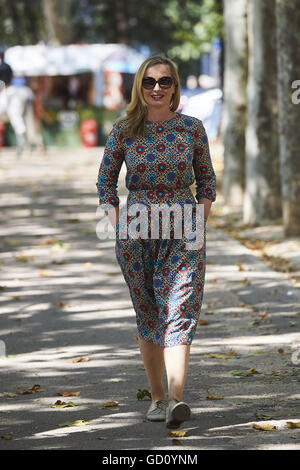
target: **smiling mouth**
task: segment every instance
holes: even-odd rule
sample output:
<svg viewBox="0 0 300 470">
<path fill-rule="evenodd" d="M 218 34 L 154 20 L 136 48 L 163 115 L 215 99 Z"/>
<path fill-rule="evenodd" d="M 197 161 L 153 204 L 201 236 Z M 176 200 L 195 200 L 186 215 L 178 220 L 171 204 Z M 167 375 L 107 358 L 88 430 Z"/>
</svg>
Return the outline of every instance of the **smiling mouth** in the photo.
<svg viewBox="0 0 300 470">
<path fill-rule="evenodd" d="M 152 99 L 157 100 L 157 101 L 162 99 L 164 96 L 165 95 L 151 95 Z"/>
</svg>

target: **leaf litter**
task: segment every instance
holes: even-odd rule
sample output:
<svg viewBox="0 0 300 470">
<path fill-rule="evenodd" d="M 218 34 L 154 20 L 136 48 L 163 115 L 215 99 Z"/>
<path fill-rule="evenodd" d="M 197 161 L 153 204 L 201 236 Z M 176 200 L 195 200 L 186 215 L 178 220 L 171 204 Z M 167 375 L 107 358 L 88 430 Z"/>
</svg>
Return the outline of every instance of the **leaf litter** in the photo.
<svg viewBox="0 0 300 470">
<path fill-rule="evenodd" d="M 60 400 L 57 400 L 54 405 L 51 406 L 51 408 L 64 408 L 80 406 L 80 404 L 76 404 L 73 402 L 72 401 L 68 402 L 64 402 Z"/>
<path fill-rule="evenodd" d="M 83 420 L 77 420 L 73 422 L 68 422 L 59 424 L 56 426 L 61 427 L 68 427 L 75 426 L 88 425 L 92 424 L 91 422 L 87 422 Z"/>
</svg>

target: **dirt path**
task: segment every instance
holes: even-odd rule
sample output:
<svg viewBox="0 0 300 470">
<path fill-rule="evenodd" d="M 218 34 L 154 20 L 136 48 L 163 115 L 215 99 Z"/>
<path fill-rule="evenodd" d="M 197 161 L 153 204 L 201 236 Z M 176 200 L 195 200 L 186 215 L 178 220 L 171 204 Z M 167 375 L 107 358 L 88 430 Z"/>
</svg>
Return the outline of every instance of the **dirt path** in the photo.
<svg viewBox="0 0 300 470">
<path fill-rule="evenodd" d="M 300 429 L 290 429 L 286 422 L 300 422 L 300 333 L 299 329 L 300 291 L 278 272 L 273 270 L 249 250 L 219 229 L 209 226 L 205 296 L 200 324 L 192 346 L 190 366 L 184 397 L 192 408 L 193 418 L 183 427 L 188 433 L 178 439 L 182 445 L 174 445 L 164 423 L 150 423 L 143 420 L 150 401 L 137 399 L 137 390 L 148 388 L 136 339 L 135 318 L 128 291 L 115 258 L 113 240 L 99 240 L 96 235 L 97 213 L 96 180 L 101 150 L 50 149 L 47 155 L 36 154 L 18 159 L 11 150 L 0 153 L 1 192 L 0 197 L 1 235 L 0 282 L 1 286 L 0 387 L 0 449 L 147 449 L 155 450 L 288 449 L 300 449 Z M 252 428 L 252 424 L 276 426 L 273 430 L 263 431 Z M 64 408 L 52 408 L 58 400 L 77 405 Z M 58 396 L 62 392 L 78 393 L 71 397 Z M 107 401 L 118 402 L 117 406 L 103 407 Z"/>
</svg>

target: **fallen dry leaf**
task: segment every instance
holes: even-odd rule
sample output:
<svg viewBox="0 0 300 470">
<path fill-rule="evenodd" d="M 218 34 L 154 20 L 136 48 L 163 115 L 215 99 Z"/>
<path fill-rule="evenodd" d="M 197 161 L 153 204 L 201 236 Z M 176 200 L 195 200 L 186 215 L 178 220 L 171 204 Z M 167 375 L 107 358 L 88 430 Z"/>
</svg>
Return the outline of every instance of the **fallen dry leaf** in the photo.
<svg viewBox="0 0 300 470">
<path fill-rule="evenodd" d="M 277 352 L 280 354 L 283 354 L 284 353 L 284 349 L 280 348 L 279 348 Z"/>
<path fill-rule="evenodd" d="M 275 370 L 274 372 L 274 370 L 270 373 L 268 373 L 268 375 L 282 377 L 289 375 L 293 375 L 293 373 L 291 373 L 287 370 L 281 370 L 277 371 Z"/>
<path fill-rule="evenodd" d="M 235 265 L 238 266 L 238 267 L 240 271 L 244 271 L 244 268 L 240 262 L 236 262 Z"/>
<path fill-rule="evenodd" d="M 4 392 L 4 395 L 8 397 L 9 398 L 13 398 L 17 396 L 17 394 L 10 392 Z"/>
<path fill-rule="evenodd" d="M 209 325 L 210 323 L 204 320 L 199 320 L 197 323 L 197 325 L 201 325 L 199 326 L 204 325 Z"/>
<path fill-rule="evenodd" d="M 102 408 L 113 407 L 118 406 L 119 404 L 119 402 L 117 401 L 109 401 L 105 402 L 102 406 Z"/>
<path fill-rule="evenodd" d="M 11 440 L 12 438 L 12 436 L 10 435 L 1 435 L 1 437 L 0 435 L 1 439 L 7 440 Z"/>
<path fill-rule="evenodd" d="M 42 270 L 44 271 L 39 271 L 39 276 L 41 277 L 45 276 L 49 276 L 56 273 L 54 272 L 56 271 L 50 270 Z"/>
<path fill-rule="evenodd" d="M 61 392 L 57 393 L 57 396 L 69 397 L 72 396 L 78 396 L 80 395 L 80 391 L 78 392 Z"/>
<path fill-rule="evenodd" d="M 81 359 L 72 360 L 72 363 L 87 362 L 91 360 L 90 358 L 79 358 Z"/>
<path fill-rule="evenodd" d="M 251 368 L 250 371 L 252 374 L 262 374 L 262 373 L 258 371 L 254 368 Z"/>
<path fill-rule="evenodd" d="M 232 356 L 237 356 L 238 354 L 238 353 L 231 349 L 226 353 L 210 353 L 206 355 L 201 356 L 205 358 L 207 358 L 208 357 L 220 359 L 226 359 Z"/>
<path fill-rule="evenodd" d="M 71 402 L 62 402 L 61 400 L 57 400 L 56 403 L 50 408 L 63 408 L 72 407 L 81 406 L 78 404 L 76 404 L 70 401 Z"/>
<path fill-rule="evenodd" d="M 27 389 L 22 390 L 18 390 L 17 393 L 22 395 L 27 394 L 31 394 L 39 392 L 44 392 L 46 391 L 42 389 L 41 390 L 40 385 L 37 384 L 32 387 Z"/>
<path fill-rule="evenodd" d="M 270 431 L 278 429 L 276 427 L 276 426 L 265 423 L 259 425 L 255 423 L 252 423 L 251 426 L 254 429 L 264 431 Z"/>
<path fill-rule="evenodd" d="M 234 375 L 234 376 L 242 378 L 243 377 L 251 376 L 256 374 L 260 374 L 262 373 L 258 371 L 254 368 L 253 368 L 249 370 L 234 370 L 230 371 L 230 374 Z"/>
<path fill-rule="evenodd" d="M 261 311 L 258 313 L 258 316 L 262 318 L 266 317 L 267 313 L 267 309 L 265 309 Z"/>
<path fill-rule="evenodd" d="M 181 441 L 177 439 L 172 439 L 172 445 L 183 445 Z"/>
<path fill-rule="evenodd" d="M 206 395 L 206 400 L 221 400 L 224 398 L 220 396 L 214 396 L 211 394 L 210 394 L 209 390 L 206 390 L 207 396 Z"/>
<path fill-rule="evenodd" d="M 300 428 L 300 422 L 286 422 L 287 427 L 291 429 L 293 429 Z"/>
<path fill-rule="evenodd" d="M 66 307 L 69 305 L 62 301 L 59 302 L 56 302 L 55 305 L 59 307 Z"/>
<path fill-rule="evenodd" d="M 237 352 L 231 349 L 226 353 L 227 358 L 228 357 L 233 356 L 237 356 L 238 354 Z"/>
<path fill-rule="evenodd" d="M 43 241 L 36 245 L 41 246 L 46 245 L 53 244 L 57 241 L 56 240 L 55 238 L 51 238 L 47 239 Z"/>
<path fill-rule="evenodd" d="M 28 262 L 29 261 L 35 261 L 35 257 L 33 256 L 29 256 L 22 253 L 19 254 L 15 256 L 14 257 L 16 261 Z"/>
<path fill-rule="evenodd" d="M 176 430 L 170 431 L 168 432 L 168 436 L 173 437 L 184 437 L 188 431 L 189 430 L 185 430 L 181 429 L 183 430 Z"/>
<path fill-rule="evenodd" d="M 87 422 L 83 420 L 77 420 L 73 422 L 68 422 L 60 424 L 59 424 L 56 426 L 63 427 L 78 426 L 83 425 L 87 425 L 91 424 L 91 422 Z"/>
</svg>

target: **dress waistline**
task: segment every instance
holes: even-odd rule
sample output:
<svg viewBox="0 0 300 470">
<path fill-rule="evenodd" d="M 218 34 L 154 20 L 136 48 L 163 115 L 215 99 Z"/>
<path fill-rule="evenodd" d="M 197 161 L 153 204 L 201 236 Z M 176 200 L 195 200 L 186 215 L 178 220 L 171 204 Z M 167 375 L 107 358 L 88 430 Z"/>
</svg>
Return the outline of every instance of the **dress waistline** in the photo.
<svg viewBox="0 0 300 470">
<path fill-rule="evenodd" d="M 140 192 L 157 194 L 158 193 L 165 193 L 182 192 L 191 191 L 191 189 L 188 185 L 187 187 L 181 188 L 164 188 L 146 189 L 138 189 L 140 188 L 134 189 L 129 189 L 129 192 Z"/>
</svg>

